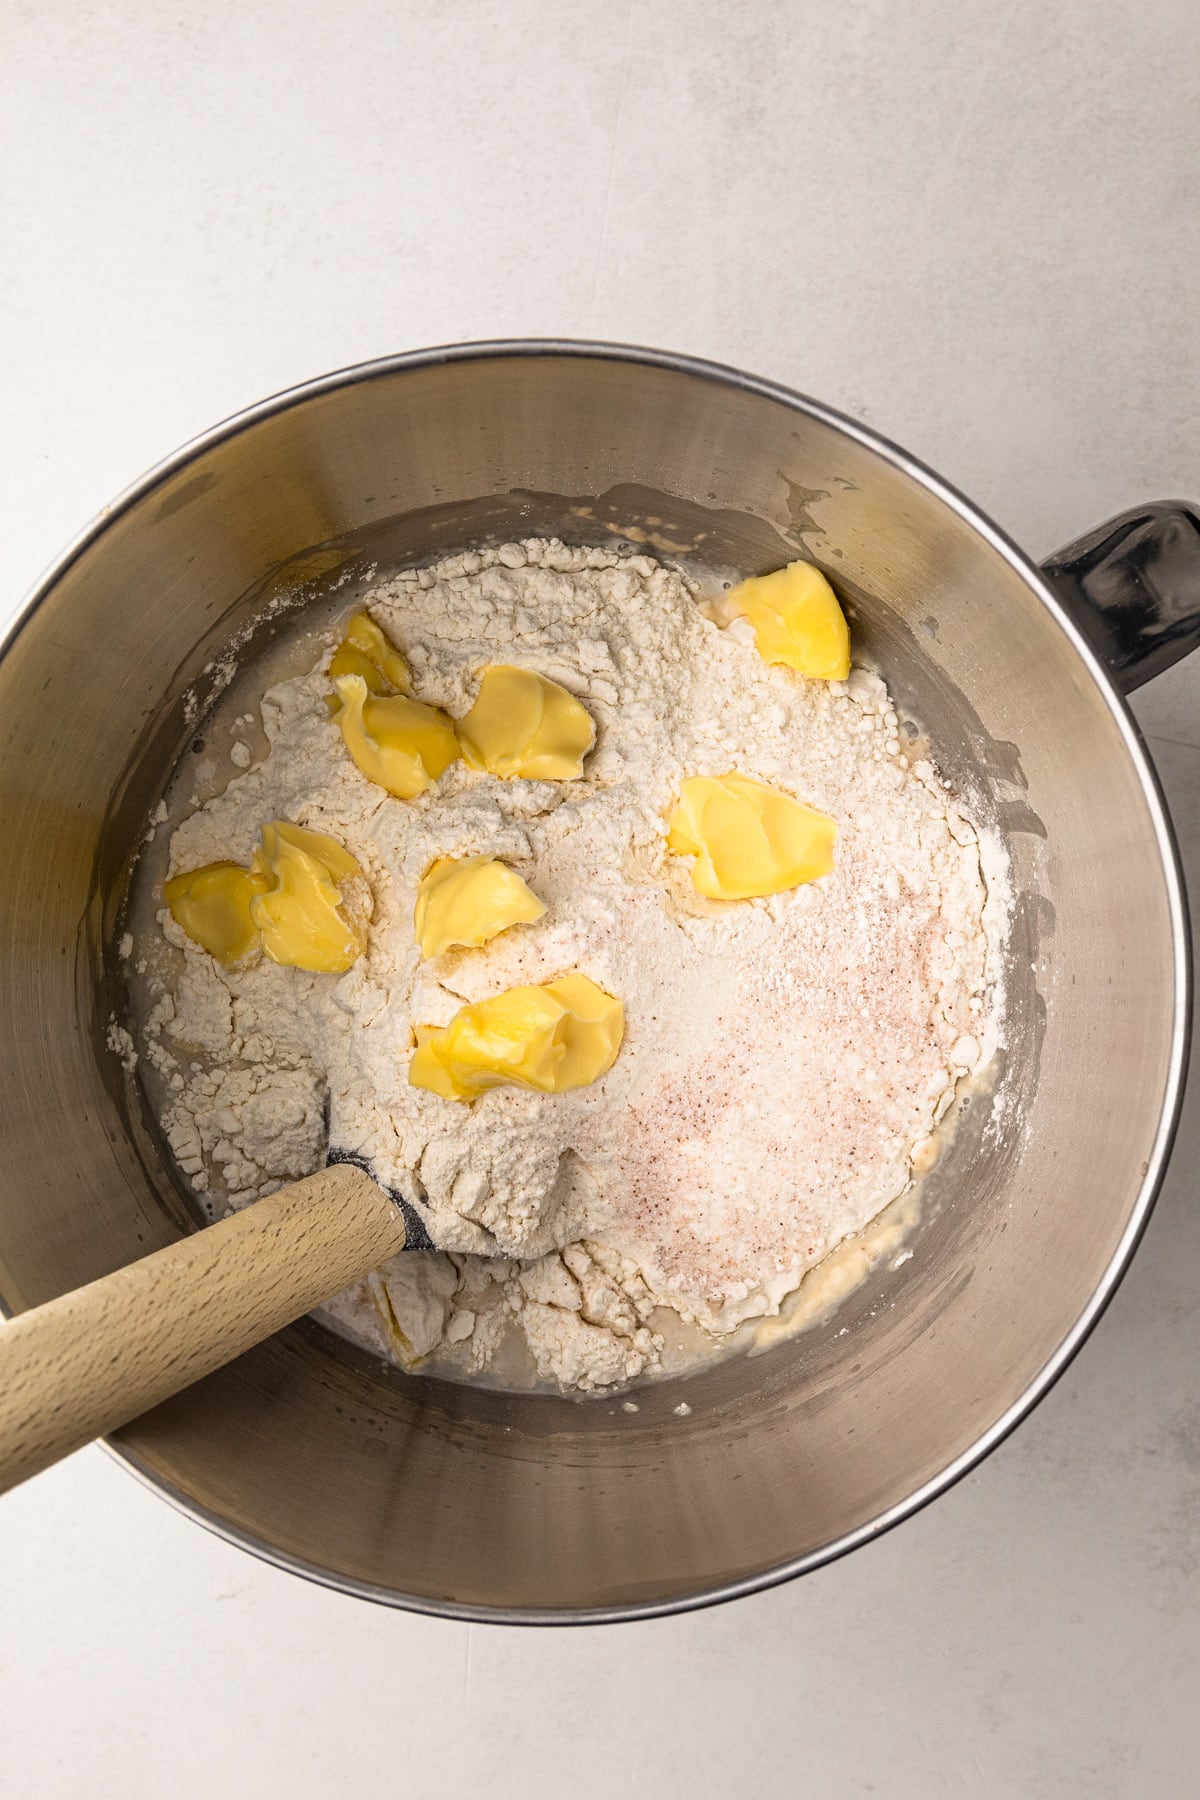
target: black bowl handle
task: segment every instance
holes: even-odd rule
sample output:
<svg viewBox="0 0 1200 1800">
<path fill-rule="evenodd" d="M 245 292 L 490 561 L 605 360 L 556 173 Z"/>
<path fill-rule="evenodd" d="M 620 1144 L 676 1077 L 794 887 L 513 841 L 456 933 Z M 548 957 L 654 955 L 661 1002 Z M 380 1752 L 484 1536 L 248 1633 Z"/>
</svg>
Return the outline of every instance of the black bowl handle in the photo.
<svg viewBox="0 0 1200 1800">
<path fill-rule="evenodd" d="M 1123 691 L 1129 693 L 1200 646 L 1200 510 L 1183 502 L 1156 502 L 1126 511 L 1052 555 L 1042 565 L 1042 570 Z"/>
</svg>

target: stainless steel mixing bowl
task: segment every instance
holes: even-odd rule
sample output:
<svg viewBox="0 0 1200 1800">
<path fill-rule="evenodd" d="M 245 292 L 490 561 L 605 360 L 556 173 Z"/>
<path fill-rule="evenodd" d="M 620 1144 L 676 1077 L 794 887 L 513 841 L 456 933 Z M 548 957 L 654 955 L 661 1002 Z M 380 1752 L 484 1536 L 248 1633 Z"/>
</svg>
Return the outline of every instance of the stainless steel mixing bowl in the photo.
<svg viewBox="0 0 1200 1800">
<path fill-rule="evenodd" d="M 1097 535 L 1044 575 L 946 484 L 861 426 L 771 384 L 679 357 L 602 346 L 516 342 L 436 351 L 356 367 L 253 408 L 176 455 L 107 511 L 50 572 L 15 627 L 0 663 L 0 958 L 3 1167 L 0 1171 L 0 1291 L 9 1310 L 37 1304 L 195 1228 L 160 1142 L 102 1037 L 119 992 L 113 947 L 131 858 L 169 769 L 199 732 L 230 637 L 250 624 L 245 656 L 289 621 L 267 603 L 285 592 L 316 595 L 337 576 L 490 538 L 553 532 L 584 542 L 611 535 L 758 571 L 803 554 L 823 563 L 852 607 L 856 642 L 930 734 L 939 762 L 1004 831 L 1017 879 L 1007 1057 L 996 1108 L 977 1100 L 931 1181 L 915 1257 L 853 1295 L 832 1324 L 761 1355 L 639 1391 L 637 1405 L 506 1394 L 401 1375 L 304 1321 L 119 1434 L 116 1454 L 193 1517 L 280 1564 L 353 1592 L 434 1612 L 513 1620 L 604 1619 L 667 1611 L 760 1588 L 864 1542 L 944 1488 L 1006 1434 L 1060 1372 L 1110 1296 L 1147 1218 L 1171 1142 L 1184 1071 L 1190 996 L 1184 903 L 1171 832 L 1152 769 L 1103 657 L 1135 679 L 1178 655 L 1195 637 L 1196 521 L 1185 510 L 1152 508 Z"/>
</svg>

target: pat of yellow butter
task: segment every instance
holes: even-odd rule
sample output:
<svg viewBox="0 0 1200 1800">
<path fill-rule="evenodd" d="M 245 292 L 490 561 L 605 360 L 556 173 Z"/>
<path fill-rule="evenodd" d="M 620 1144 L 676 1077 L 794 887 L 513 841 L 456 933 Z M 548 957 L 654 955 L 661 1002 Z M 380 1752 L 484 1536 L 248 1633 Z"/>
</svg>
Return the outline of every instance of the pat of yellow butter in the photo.
<svg viewBox="0 0 1200 1800">
<path fill-rule="evenodd" d="M 798 560 L 777 571 L 742 582 L 729 591 L 727 604 L 751 621 L 759 654 L 766 662 L 786 664 L 807 676 L 829 680 L 845 680 L 850 673 L 850 637 L 847 622 L 832 587 L 817 567 Z"/>
<path fill-rule="evenodd" d="M 266 888 L 265 878 L 231 861 L 216 862 L 175 876 L 164 882 L 163 895 L 173 917 L 186 934 L 224 966 L 233 966 L 261 947 L 258 929 L 251 915 L 251 901 Z"/>
<path fill-rule="evenodd" d="M 410 1064 L 409 1083 L 455 1101 L 472 1101 L 494 1086 L 514 1085 L 554 1094 L 591 1084 L 613 1066 L 625 1029 L 622 1004 L 580 973 L 574 973 L 547 984 L 518 987 L 461 1009 L 445 1028 L 416 1027 L 417 1047 Z"/>
<path fill-rule="evenodd" d="M 595 741 L 595 724 L 582 704 L 561 685 L 533 671 L 508 665 L 491 665 L 483 670 L 477 700 L 457 726 L 464 756 L 470 767 L 504 778 L 569 780 L 581 777 L 583 760 Z"/>
<path fill-rule="evenodd" d="M 354 675 L 361 676 L 372 696 L 393 693 L 407 694 L 410 690 L 410 678 L 406 660 L 368 611 L 360 610 L 349 621 L 344 638 L 333 655 L 328 672 L 334 685 L 341 676 Z"/>
<path fill-rule="evenodd" d="M 414 914 L 415 936 L 425 958 L 435 957 L 453 946 L 480 947 L 513 925 L 534 922 L 548 910 L 517 873 L 490 856 L 482 855 L 464 859 L 437 858 L 420 882 Z"/>
<path fill-rule="evenodd" d="M 438 709 L 403 696 L 372 696 L 361 675 L 340 676 L 335 685 L 341 708 L 336 718 L 351 758 L 366 777 L 401 799 L 412 799 L 430 787 L 461 754 L 452 719 Z"/>
<path fill-rule="evenodd" d="M 267 956 L 277 963 L 317 972 L 342 972 L 350 967 L 366 947 L 371 894 L 358 861 L 331 837 L 280 820 L 262 827 L 261 846 L 255 853 L 251 874 L 263 884 L 250 903 L 250 912 Z"/>
<path fill-rule="evenodd" d="M 691 876 L 696 889 L 707 897 L 734 900 L 773 894 L 824 876 L 833 870 L 837 824 L 832 818 L 765 784 L 733 771 L 721 777 L 691 777 L 682 782 L 678 801 L 669 820 L 668 847 L 681 854 L 696 856 Z"/>
</svg>

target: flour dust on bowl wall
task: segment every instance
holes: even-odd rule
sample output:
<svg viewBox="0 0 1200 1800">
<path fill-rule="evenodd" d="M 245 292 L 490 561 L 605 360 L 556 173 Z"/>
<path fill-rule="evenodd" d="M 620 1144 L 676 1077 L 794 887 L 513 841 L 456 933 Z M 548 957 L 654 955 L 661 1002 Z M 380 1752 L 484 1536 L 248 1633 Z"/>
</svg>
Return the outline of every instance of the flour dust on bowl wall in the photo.
<svg viewBox="0 0 1200 1800">
<path fill-rule="evenodd" d="M 0 664 L 18 757 L 4 776 L 17 817 L 37 818 L 52 887 L 41 905 L 21 868 L 3 890 L 23 1116 L 0 1235 L 4 1298 L 28 1306 L 333 1159 L 360 1161 L 403 1202 L 412 1247 L 324 1309 L 120 1433 L 119 1448 L 158 1487 L 228 1536 L 322 1579 L 400 1603 L 490 1617 L 620 1617 L 739 1591 L 828 1555 L 908 1508 L 989 1442 L 1051 1377 L 1114 1281 L 1151 1196 L 1180 1073 L 1179 899 L 1162 812 L 1123 707 L 1029 565 L 968 508 L 885 444 L 783 391 L 675 358 L 565 346 L 513 346 L 395 360 L 282 397 L 213 434 L 152 477 L 55 573 Z M 21 695 L 47 679 L 89 743 L 54 740 Z M 1079 1043 L 1123 1043 L 1134 1072 L 1103 1063 L 1083 1082 Z M 88 632 L 105 637 L 101 668 L 70 653 Z M 72 1122 L 53 1142 L 37 1134 L 52 1101 Z"/>
</svg>

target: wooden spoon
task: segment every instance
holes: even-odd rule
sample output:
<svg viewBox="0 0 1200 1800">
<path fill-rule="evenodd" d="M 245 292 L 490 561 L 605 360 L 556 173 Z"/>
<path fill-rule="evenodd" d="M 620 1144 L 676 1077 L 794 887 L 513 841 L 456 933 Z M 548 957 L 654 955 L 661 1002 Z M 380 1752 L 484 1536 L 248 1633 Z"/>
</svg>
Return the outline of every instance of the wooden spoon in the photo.
<svg viewBox="0 0 1200 1800">
<path fill-rule="evenodd" d="M 337 1164 L 281 1189 L 228 1218 L 76 1290 L 0 1324 L 0 1492 L 4 1492 L 90 1441 L 119 1427 L 232 1359 L 405 1248 L 406 1231 L 403 1215 L 387 1193 L 356 1165 Z"/>
</svg>

